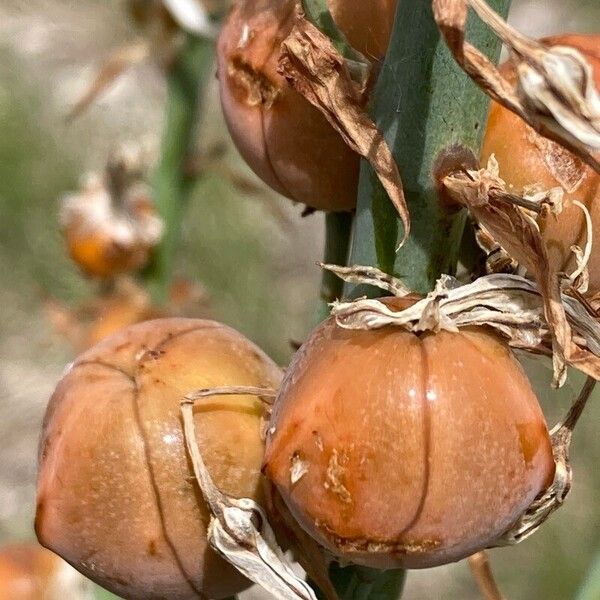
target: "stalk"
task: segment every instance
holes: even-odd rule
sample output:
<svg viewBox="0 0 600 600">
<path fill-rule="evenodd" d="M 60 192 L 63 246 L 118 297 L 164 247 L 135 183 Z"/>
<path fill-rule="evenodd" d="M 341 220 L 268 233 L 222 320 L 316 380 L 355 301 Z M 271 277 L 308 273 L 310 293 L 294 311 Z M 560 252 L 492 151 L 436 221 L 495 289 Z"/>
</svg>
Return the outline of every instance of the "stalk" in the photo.
<svg viewBox="0 0 600 600">
<path fill-rule="evenodd" d="M 327 264 L 333 264 L 343 266 L 347 264 L 350 245 L 353 218 L 353 214 L 348 212 L 328 212 L 325 217 L 326 234 L 324 256 L 323 261 Z M 329 304 L 342 297 L 344 285 L 341 279 L 329 271 L 323 270 L 321 283 L 319 304 L 316 313 L 315 324 L 319 323 L 328 317 L 330 312 Z"/>
<path fill-rule="evenodd" d="M 600 596 L 600 554 L 594 562 L 583 585 L 576 596 L 576 600 L 597 600 Z"/>
<path fill-rule="evenodd" d="M 401 224 L 387 195 L 367 161 L 362 161 L 355 229 L 351 251 L 350 264 L 372 265 L 402 278 L 409 287 L 420 293 L 430 292 L 441 273 L 455 273 L 466 217 L 464 212 L 453 212 L 442 207 L 432 175 L 440 153 L 454 144 L 459 144 L 478 156 L 489 107 L 488 99 L 457 66 L 441 38 L 433 18 L 430 2 L 422 0 L 416 2 L 399 1 L 390 46 L 376 86 L 370 112 L 375 122 L 388 141 L 401 172 L 412 223 L 411 237 L 397 253 L 396 247 L 402 233 Z M 393 600 L 401 595 L 405 577 L 403 570 L 380 572 L 351 567 L 346 569 L 332 568 L 331 576 L 342 600 Z M 481 22 L 471 18 L 468 29 L 469 39 L 495 61 L 499 59 L 500 43 Z M 502 15 L 507 15 L 511 0 L 490 0 L 490 5 Z M 362 295 L 365 291 L 349 284 L 345 290 L 347 295 Z"/>
<path fill-rule="evenodd" d="M 204 84 L 211 79 L 214 60 L 214 41 L 188 34 L 176 60 L 168 74 L 168 96 L 160 160 L 155 176 L 154 187 L 154 199 L 157 210 L 164 222 L 164 232 L 162 240 L 155 252 L 152 263 L 146 274 L 147 284 L 153 299 L 157 304 L 164 304 L 168 298 L 174 262 L 184 211 L 194 180 L 186 172 L 186 162 L 194 145 L 197 122 Z"/>
<path fill-rule="evenodd" d="M 433 19 L 430 2 L 399 2 L 391 44 L 378 80 L 371 108 L 372 117 L 390 145 L 401 172 L 412 223 L 411 237 L 397 253 L 395 249 L 402 233 L 402 227 L 385 192 L 366 161 L 362 163 L 354 240 L 352 245 L 350 263 L 376 266 L 386 272 L 400 277 L 414 291 L 425 294 L 431 290 L 441 273 L 455 273 L 460 242 L 466 218 L 464 212 L 455 212 L 442 208 L 432 174 L 440 152 L 454 143 L 469 149 L 477 158 L 487 118 L 489 100 L 456 65 L 440 35 Z M 499 59 L 500 42 L 478 19 L 469 17 L 468 38 L 494 61 Z M 488 0 L 489 5 L 506 17 L 511 0 Z M 366 290 L 347 285 L 347 295 L 363 294 Z"/>
</svg>

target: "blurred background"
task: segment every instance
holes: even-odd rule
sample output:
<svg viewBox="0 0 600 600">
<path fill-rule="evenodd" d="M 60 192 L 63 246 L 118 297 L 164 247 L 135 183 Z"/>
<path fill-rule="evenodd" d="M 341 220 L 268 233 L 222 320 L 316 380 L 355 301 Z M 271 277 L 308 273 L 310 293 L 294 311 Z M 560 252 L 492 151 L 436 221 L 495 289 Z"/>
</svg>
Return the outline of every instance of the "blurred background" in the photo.
<svg viewBox="0 0 600 600">
<path fill-rule="evenodd" d="M 166 96 L 165 77 L 149 60 L 129 70 L 79 118 L 67 124 L 65 114 L 89 84 L 100 63 L 115 49 L 139 37 L 120 0 L 0 0 L 0 542 L 32 539 L 37 438 L 46 402 L 65 365 L 74 357 L 73 340 L 64 324 L 70 310 L 83 305 L 98 291 L 96 285 L 83 277 L 67 256 L 57 220 L 60 196 L 77 188 L 84 172 L 101 170 L 110 151 L 123 142 L 144 140 L 156 148 L 160 136 Z M 219 107 L 214 79 L 208 85 L 198 144 L 201 149 L 221 147 L 220 168 L 211 170 L 196 185 L 187 210 L 177 261 L 177 275 L 197 285 L 203 313 L 236 327 L 283 365 L 289 360 L 294 341 L 302 340 L 309 329 L 315 308 L 320 274 L 315 264 L 323 249 L 323 217 L 319 213 L 301 217 L 302 209 L 263 187 L 243 164 L 230 144 Z M 574 457 L 575 488 L 566 505 L 535 537 L 518 547 L 492 551 L 492 559 L 502 590 L 510 600 L 573 599 L 600 546 L 600 435 L 600 397 L 596 397 L 576 434 Z M 523 31 L 534 36 L 569 31 L 599 31 L 600 7 L 598 0 L 514 0 L 510 20 Z M 410 573 L 404 598 L 409 599 L 474 599 L 479 597 L 465 563 L 428 571 Z M 561 393 L 550 392 L 547 366 L 529 361 L 550 422 L 563 412 L 579 382 L 575 376 Z"/>
</svg>

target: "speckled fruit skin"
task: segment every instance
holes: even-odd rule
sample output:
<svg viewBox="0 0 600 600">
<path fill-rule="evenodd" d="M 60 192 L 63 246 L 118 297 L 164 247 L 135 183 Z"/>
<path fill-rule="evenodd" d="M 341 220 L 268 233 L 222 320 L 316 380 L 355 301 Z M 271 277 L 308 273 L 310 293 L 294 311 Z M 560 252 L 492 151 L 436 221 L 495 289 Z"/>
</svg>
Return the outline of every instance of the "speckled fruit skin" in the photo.
<svg viewBox="0 0 600 600">
<path fill-rule="evenodd" d="M 318 209 L 340 211 L 353 209 L 356 203 L 359 163 L 359 156 L 352 152 L 317 109 L 289 87 L 277 70 L 280 44 L 293 27 L 294 2 L 290 0 L 243 0 L 235 5 L 222 30 L 218 44 L 218 73 L 222 106 L 229 130 L 240 153 L 257 175 L 278 192 L 294 200 Z M 330 0 L 329 5 L 333 16 L 354 47 L 376 62 L 384 57 L 394 19 L 396 0 Z"/>
<path fill-rule="evenodd" d="M 38 539 L 100 585 L 127 599 L 197 599 L 200 591 L 209 598 L 224 598 L 242 590 L 250 584 L 232 567 L 207 547 L 206 530 L 210 514 L 198 489 L 185 450 L 180 414 L 180 400 L 191 390 L 222 385 L 277 386 L 281 376 L 279 368 L 253 344 L 236 331 L 212 321 L 185 319 L 163 319 L 135 325 L 115 334 L 80 356 L 60 381 L 47 409 L 41 441 L 36 523 Z M 260 434 L 262 407 L 260 400 L 246 395 L 208 399 L 196 409 L 196 426 L 202 433 L 201 447 L 206 464 L 217 486 L 233 496 L 260 498 L 260 468 L 264 450 Z"/>
<path fill-rule="evenodd" d="M 264 472 L 277 488 L 291 512 L 310 535 L 342 560 L 378 568 L 426 568 L 461 559 L 484 547 L 509 528 L 553 478 L 554 464 L 548 431 L 539 404 L 522 369 L 507 347 L 491 334 L 478 330 L 417 335 L 392 327 L 371 331 L 347 331 L 330 319 L 318 327 L 298 353 L 288 369 L 274 407 L 265 455 Z M 295 463 L 297 481 L 293 483 L 291 469 Z"/>
<path fill-rule="evenodd" d="M 600 235 L 600 230 L 597 225 L 600 221 L 600 176 L 596 174 L 580 160 L 558 145 L 540 136 L 517 116 L 494 102 L 491 108 L 481 155 L 481 162 L 485 165 L 491 155 L 495 154 L 500 170 L 500 175 L 516 193 L 520 193 L 525 186 L 538 185 L 544 190 L 559 186 L 565 190 L 565 209 L 558 217 L 550 216 L 541 225 L 543 236 L 549 247 L 550 258 L 558 269 L 570 273 L 577 267 L 570 248 L 574 243 L 584 248 L 586 240 L 586 228 L 584 216 L 581 210 L 572 204 L 572 200 L 578 200 L 586 205 L 590 212 L 595 226 L 595 241 Z M 593 67 L 596 86 L 600 88 L 600 35 L 584 35 L 573 34 L 547 38 L 541 41 L 554 45 L 572 46 L 583 53 Z M 600 291 L 600 244 L 594 242 L 589 268 L 591 293 Z M 500 68 L 504 76 L 514 80 L 514 72 L 510 64 L 506 63 Z"/>
<path fill-rule="evenodd" d="M 21 543 L 0 547 L 0 600 L 88 600 L 92 599 L 91 583 L 86 580 L 59 557 L 55 554 L 33 543 Z"/>
</svg>

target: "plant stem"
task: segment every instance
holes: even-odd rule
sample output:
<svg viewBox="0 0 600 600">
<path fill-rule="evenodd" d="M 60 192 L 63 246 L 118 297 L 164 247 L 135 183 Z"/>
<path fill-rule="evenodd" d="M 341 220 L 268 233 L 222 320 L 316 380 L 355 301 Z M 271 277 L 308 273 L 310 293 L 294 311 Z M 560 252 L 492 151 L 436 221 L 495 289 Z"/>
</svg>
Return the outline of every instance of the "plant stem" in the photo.
<svg viewBox="0 0 600 600">
<path fill-rule="evenodd" d="M 340 600 L 393 600 L 400 598 L 404 584 L 405 572 L 401 570 L 389 570 L 384 572 L 369 568 L 356 566 L 348 567 L 341 567 L 335 564 L 330 570 L 330 576 L 340 596 Z"/>
<path fill-rule="evenodd" d="M 398 275 L 415 292 L 428 293 L 441 273 L 454 273 L 456 266 L 459 246 L 465 222 L 465 212 L 452 212 L 442 207 L 432 175 L 435 163 L 441 151 L 453 144 L 460 144 L 477 156 L 487 117 L 489 100 L 457 66 L 440 36 L 433 18 L 430 2 L 424 0 L 416 2 L 399 2 L 391 44 L 378 80 L 370 112 L 390 145 L 401 172 L 412 222 L 411 237 L 399 251 L 395 251 L 402 227 L 386 194 L 367 162 L 362 162 L 356 223 L 350 263 L 377 266 L 388 273 Z M 477 19 L 469 18 L 468 39 L 497 62 L 501 42 Z M 503 16 L 507 14 L 511 0 L 489 0 L 490 5 Z M 347 286 L 347 295 L 363 294 L 366 290 Z"/>
<path fill-rule="evenodd" d="M 600 596 L 600 555 L 598 555 L 592 565 L 585 581 L 583 585 L 576 596 L 576 600 L 597 600 Z"/>
<path fill-rule="evenodd" d="M 326 235 L 323 263 L 332 264 L 343 266 L 347 265 L 351 237 L 353 214 L 348 212 L 327 212 L 325 217 Z M 329 316 L 330 310 L 329 304 L 342 297 L 344 284 L 342 280 L 330 271 L 323 270 L 321 283 L 319 303 L 315 320 L 317 324 Z"/>
<path fill-rule="evenodd" d="M 487 117 L 489 101 L 457 66 L 441 38 L 433 17 L 430 1 L 423 0 L 416 2 L 399 1 L 390 46 L 377 82 L 370 114 L 390 145 L 401 172 L 412 223 L 411 236 L 397 254 L 396 248 L 401 232 L 401 225 L 393 207 L 373 170 L 366 161 L 362 161 L 355 229 L 352 245 L 350 264 L 377 266 L 388 273 L 400 276 L 409 287 L 420 293 L 429 293 L 441 273 L 454 273 L 466 217 L 464 213 L 451 212 L 442 207 L 432 175 L 437 158 L 442 150 L 454 144 L 461 144 L 477 156 Z M 497 62 L 501 44 L 482 23 L 471 20 L 468 29 L 469 39 Z M 365 596 L 359 588 L 344 598 L 377 598 L 391 600 L 400 596 L 404 580 L 404 571 L 398 570 L 380 574 L 378 582 L 386 579 L 393 584 L 375 596 L 372 588 Z M 490 4 L 501 14 L 507 15 L 511 0 L 490 0 Z M 369 291 L 374 296 L 378 291 L 359 289 L 351 285 L 346 287 L 346 295 L 359 295 Z"/>
<path fill-rule="evenodd" d="M 154 199 L 157 210 L 164 222 L 164 233 L 160 244 L 155 251 L 153 261 L 146 274 L 148 286 L 154 302 L 161 304 L 167 302 L 173 268 L 173 263 L 177 247 L 185 205 L 193 185 L 193 180 L 186 172 L 186 162 L 194 145 L 203 84 L 211 79 L 214 60 L 214 42 L 188 34 L 177 58 L 168 74 L 168 96 L 160 160 L 155 176 L 154 189 Z"/>
</svg>

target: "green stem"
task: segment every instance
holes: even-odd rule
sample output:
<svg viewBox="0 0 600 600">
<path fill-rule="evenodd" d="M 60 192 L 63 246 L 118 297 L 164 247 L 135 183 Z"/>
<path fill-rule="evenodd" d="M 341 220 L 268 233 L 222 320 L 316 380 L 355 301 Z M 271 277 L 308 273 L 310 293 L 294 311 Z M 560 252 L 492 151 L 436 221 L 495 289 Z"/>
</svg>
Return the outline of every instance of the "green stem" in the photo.
<svg viewBox="0 0 600 600">
<path fill-rule="evenodd" d="M 400 598 L 404 586 L 405 574 L 404 570 L 396 570 L 380 571 L 373 569 L 359 566 L 345 567 L 335 565 L 330 568 L 330 576 L 339 595 L 341 600 L 393 600 Z"/>
<path fill-rule="evenodd" d="M 576 597 L 576 600 L 598 600 L 600 597 L 600 555 L 599 555 L 592 566 L 585 582 Z"/>
<path fill-rule="evenodd" d="M 411 237 L 397 253 L 396 246 L 401 234 L 401 224 L 387 195 L 367 161 L 362 162 L 355 230 L 351 252 L 350 264 L 374 265 L 387 272 L 402 277 L 405 283 L 415 291 L 425 293 L 431 290 L 440 274 L 455 272 L 466 215 L 442 208 L 432 173 L 441 152 L 454 144 L 459 144 L 478 156 L 481 139 L 487 118 L 489 100 L 457 66 L 441 38 L 433 17 L 430 2 L 424 0 L 416 2 L 399 2 L 390 47 L 377 83 L 370 113 L 390 145 L 401 172 L 412 223 Z M 375 599 L 388 600 L 400 597 L 405 576 L 402 570 L 386 572 L 373 579 L 380 588 L 370 587 L 360 579 L 361 572 L 355 567 L 353 575 L 356 583 L 342 600 Z M 468 30 L 469 38 L 480 48 L 485 49 L 492 60 L 499 60 L 500 42 L 481 23 L 470 20 Z M 502 14 L 507 15 L 511 0 L 490 0 L 490 4 Z M 347 295 L 362 295 L 366 290 L 347 285 Z"/>
<path fill-rule="evenodd" d="M 420 294 L 430 292 L 440 274 L 455 272 L 465 218 L 464 212 L 449 211 L 441 205 L 432 173 L 440 152 L 454 144 L 459 144 L 477 156 L 487 118 L 489 100 L 457 66 L 440 36 L 433 18 L 430 1 L 399 2 L 391 44 L 378 80 L 370 112 L 390 145 L 401 172 L 412 223 L 411 237 L 397 253 L 395 249 L 401 234 L 401 225 L 386 194 L 370 166 L 362 161 L 356 223 L 350 264 L 374 265 L 387 272 L 401 277 L 408 286 Z M 501 43 L 478 19 L 470 18 L 468 26 L 468 39 L 497 62 Z M 489 4 L 501 14 L 506 16 L 511 0 L 489 0 Z M 365 294 L 348 285 L 347 295 Z"/>
<path fill-rule="evenodd" d="M 330 212 L 325 215 L 326 231 L 324 257 L 323 261 L 327 264 L 333 264 L 343 266 L 347 264 L 352 228 L 353 214 L 346 212 Z M 323 270 L 320 293 L 320 299 L 316 316 L 315 322 L 319 323 L 329 316 L 330 310 L 329 304 L 342 297 L 344 284 L 341 279 L 329 271 Z"/>
<path fill-rule="evenodd" d="M 155 176 L 154 189 L 154 200 L 165 227 L 163 238 L 154 255 L 153 261 L 146 274 L 149 289 L 155 302 L 161 304 L 167 302 L 173 268 L 173 263 L 179 239 L 182 220 L 186 203 L 193 185 L 193 180 L 186 172 L 186 162 L 194 145 L 197 120 L 199 112 L 203 85 L 211 79 L 214 60 L 214 42 L 188 34 L 178 57 L 168 74 L 168 97 L 160 160 Z"/>
</svg>

